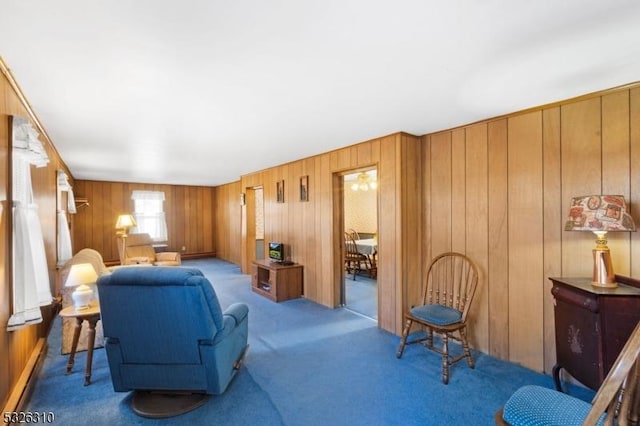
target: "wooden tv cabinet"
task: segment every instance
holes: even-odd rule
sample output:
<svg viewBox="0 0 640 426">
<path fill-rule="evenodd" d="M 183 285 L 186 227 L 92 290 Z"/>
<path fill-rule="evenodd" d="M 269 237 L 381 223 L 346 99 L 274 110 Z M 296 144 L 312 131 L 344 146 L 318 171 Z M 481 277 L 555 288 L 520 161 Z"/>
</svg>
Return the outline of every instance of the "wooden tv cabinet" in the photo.
<svg viewBox="0 0 640 426">
<path fill-rule="evenodd" d="M 252 263 L 252 290 L 257 293 L 275 302 L 279 302 L 292 299 L 298 298 L 302 296 L 303 268 L 302 264 L 281 264 L 265 260 L 254 260 Z"/>
</svg>

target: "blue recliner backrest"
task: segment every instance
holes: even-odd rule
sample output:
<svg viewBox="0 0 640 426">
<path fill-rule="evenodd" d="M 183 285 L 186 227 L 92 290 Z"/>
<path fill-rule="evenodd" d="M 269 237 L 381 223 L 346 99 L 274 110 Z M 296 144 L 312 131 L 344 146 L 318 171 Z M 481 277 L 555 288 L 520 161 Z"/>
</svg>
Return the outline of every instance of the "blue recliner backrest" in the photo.
<svg viewBox="0 0 640 426">
<path fill-rule="evenodd" d="M 115 270 L 112 274 L 101 276 L 98 281 L 98 287 L 104 331 L 106 339 L 118 339 L 124 363 L 184 364 L 200 364 L 199 342 L 212 342 L 218 331 L 223 329 L 223 316 L 219 302 L 210 282 L 196 269 L 177 267 L 123 267 Z"/>
</svg>

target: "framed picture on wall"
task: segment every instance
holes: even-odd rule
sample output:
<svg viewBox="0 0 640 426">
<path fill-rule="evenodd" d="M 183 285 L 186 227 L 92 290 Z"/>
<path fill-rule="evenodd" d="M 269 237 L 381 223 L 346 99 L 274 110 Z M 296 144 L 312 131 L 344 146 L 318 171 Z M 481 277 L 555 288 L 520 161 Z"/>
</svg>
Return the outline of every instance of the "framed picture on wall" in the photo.
<svg viewBox="0 0 640 426">
<path fill-rule="evenodd" d="M 280 180 L 276 182 L 276 184 L 277 202 L 280 203 L 284 203 L 284 180 Z"/>
<path fill-rule="evenodd" d="M 304 202 L 309 201 L 308 186 L 308 175 L 307 175 L 300 177 L 300 201 Z"/>
</svg>

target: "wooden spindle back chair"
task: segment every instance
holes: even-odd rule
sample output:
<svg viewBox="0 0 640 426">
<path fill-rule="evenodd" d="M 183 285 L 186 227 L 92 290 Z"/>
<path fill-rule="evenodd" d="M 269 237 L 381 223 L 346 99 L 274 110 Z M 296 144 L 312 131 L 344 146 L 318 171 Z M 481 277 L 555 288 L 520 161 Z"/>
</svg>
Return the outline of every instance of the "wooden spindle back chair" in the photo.
<svg viewBox="0 0 640 426">
<path fill-rule="evenodd" d="M 474 368 L 474 362 L 471 356 L 467 338 L 467 316 L 476 290 L 478 279 L 478 272 L 477 267 L 471 259 L 463 254 L 452 252 L 446 252 L 434 258 L 428 268 L 424 281 L 421 305 L 413 307 L 410 311 L 405 314 L 405 326 L 402 333 L 400 344 L 396 356 L 401 358 L 407 344 L 425 342 L 426 347 L 437 352 L 442 355 L 442 380 L 447 385 L 449 378 L 449 366 L 465 357 L 470 368 Z M 408 342 L 408 338 L 411 327 L 415 323 L 419 324 L 426 329 L 426 337 Z M 449 353 L 448 342 L 449 337 L 461 341 L 463 348 L 463 353 L 453 358 Z M 440 334 L 442 341 L 442 350 L 433 346 L 433 333 Z"/>
<path fill-rule="evenodd" d="M 369 256 L 360 252 L 357 246 L 356 241 L 350 233 L 345 232 L 344 237 L 344 260 L 345 270 L 347 273 L 352 273 L 353 280 L 355 280 L 357 274 L 361 271 L 368 271 L 371 277 L 374 267 Z"/>
</svg>

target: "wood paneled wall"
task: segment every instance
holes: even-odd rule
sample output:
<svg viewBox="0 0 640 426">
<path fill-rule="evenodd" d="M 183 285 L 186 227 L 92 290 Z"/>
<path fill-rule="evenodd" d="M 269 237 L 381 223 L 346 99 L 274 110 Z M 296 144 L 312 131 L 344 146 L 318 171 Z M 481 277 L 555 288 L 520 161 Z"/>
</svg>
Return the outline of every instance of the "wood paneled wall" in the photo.
<svg viewBox="0 0 640 426">
<path fill-rule="evenodd" d="M 339 202 L 342 185 L 341 175 L 349 171 L 372 166 L 377 167 L 379 184 L 378 220 L 379 262 L 378 268 L 379 296 L 379 325 L 396 333 L 401 329 L 401 313 L 407 293 L 414 294 L 419 275 L 420 255 L 420 208 L 423 193 L 419 190 L 421 171 L 420 140 L 415 136 L 399 133 L 247 175 L 237 182 L 217 188 L 218 211 L 216 218 L 216 229 L 221 240 L 217 241 L 218 250 L 227 254 L 225 258 L 232 261 L 239 259 L 244 273 L 250 273 L 251 245 L 246 243 L 247 229 L 247 210 L 252 208 L 251 189 L 257 187 L 264 187 L 264 223 L 265 241 L 282 241 L 289 247 L 291 259 L 304 265 L 304 297 L 333 308 L 338 305 L 341 264 L 340 249 L 343 238 L 340 232 L 340 214 Z M 300 177 L 309 175 L 309 202 L 300 202 L 299 191 Z M 284 179 L 285 203 L 276 202 L 276 183 Z M 237 209 L 241 191 L 247 194 L 247 205 Z M 237 254 L 232 248 L 236 246 L 243 247 Z M 240 220 L 233 219 L 236 214 L 242 215 Z"/>
<path fill-rule="evenodd" d="M 216 187 L 214 192 L 216 201 L 215 208 L 215 239 L 216 257 L 223 259 L 236 264 L 241 264 L 241 212 L 243 207 L 240 203 L 240 198 L 241 190 L 240 181 Z"/>
<path fill-rule="evenodd" d="M 399 334 L 403 311 L 419 300 L 423 270 L 430 259 L 443 251 L 454 250 L 466 253 L 478 263 L 482 275 L 473 310 L 471 340 L 476 349 L 539 371 L 549 372 L 555 362 L 554 316 L 549 276 L 590 276 L 592 263 L 591 252 L 595 237 L 588 233 L 563 231 L 564 220 L 571 197 L 591 193 L 613 193 L 626 195 L 636 220 L 640 220 L 640 85 L 635 84 L 512 114 L 417 138 L 404 134 L 396 134 L 244 176 L 240 182 L 218 188 L 218 209 L 226 209 L 225 215 L 217 214 L 216 227 L 228 246 L 242 245 L 240 254 L 233 253 L 228 260 L 240 259 L 243 271 L 248 274 L 251 255 L 247 255 L 246 223 L 233 218 L 233 208 L 242 192 L 256 186 L 264 186 L 265 240 L 280 240 L 292 246 L 292 259 L 305 265 L 304 296 L 326 306 L 337 306 L 339 263 L 336 259 L 340 239 L 336 203 L 341 194 L 336 189 L 336 175 L 354 169 L 377 165 L 380 178 L 379 199 L 379 326 Z M 640 275 L 640 262 L 634 254 L 640 251 L 640 234 L 613 233 L 608 236 L 616 273 L 634 276 Z M 301 175 L 309 175 L 310 202 L 298 202 L 298 182 Z M 275 183 L 282 178 L 285 182 L 285 204 L 275 202 Z M 243 219 L 247 209 L 241 209 Z"/>
<path fill-rule="evenodd" d="M 133 213 L 133 203 L 131 196 L 133 190 L 145 190 L 162 191 L 165 195 L 164 205 L 168 230 L 168 251 L 180 251 L 184 256 L 215 255 L 214 234 L 215 202 L 215 191 L 213 187 L 169 185 L 76 180 L 74 188 L 75 197 L 87 197 L 90 206 L 80 207 L 76 215 L 71 215 L 73 234 L 73 248 L 74 252 L 86 247 L 99 251 L 106 262 L 110 263 L 119 261 L 115 224 L 118 214 Z"/>
<path fill-rule="evenodd" d="M 10 168 L 9 116 L 13 115 L 29 118 L 41 134 L 40 139 L 46 149 L 50 162 L 45 168 L 31 168 L 34 197 L 37 204 L 45 245 L 52 294 L 56 296 L 56 233 L 56 170 L 62 169 L 68 172 L 62 160 L 42 129 L 38 125 L 38 121 L 5 64 L 0 57 L 0 327 L 0 406 L 10 409 L 16 409 L 30 373 L 35 366 L 33 361 L 41 355 L 40 351 L 44 346 L 44 338 L 54 315 L 53 306 L 42 308 L 43 320 L 42 324 L 30 326 L 13 332 L 6 332 L 6 326 L 12 310 L 11 263 L 11 204 L 8 200 L 10 189 Z"/>
<path fill-rule="evenodd" d="M 471 335 L 473 346 L 482 351 L 526 366 L 536 370 L 549 372 L 555 361 L 553 302 L 548 276 L 591 276 L 594 236 L 590 233 L 564 231 L 564 220 L 572 197 L 594 193 L 623 194 L 631 205 L 634 218 L 640 222 L 640 88 L 632 87 L 593 95 L 423 137 L 424 145 L 423 155 L 425 204 L 423 222 L 426 253 L 435 254 L 450 249 L 466 253 L 478 263 L 481 271 L 479 290 L 471 316 L 473 323 Z M 610 233 L 608 237 L 616 274 L 637 276 L 640 272 L 639 233 Z"/>
</svg>

